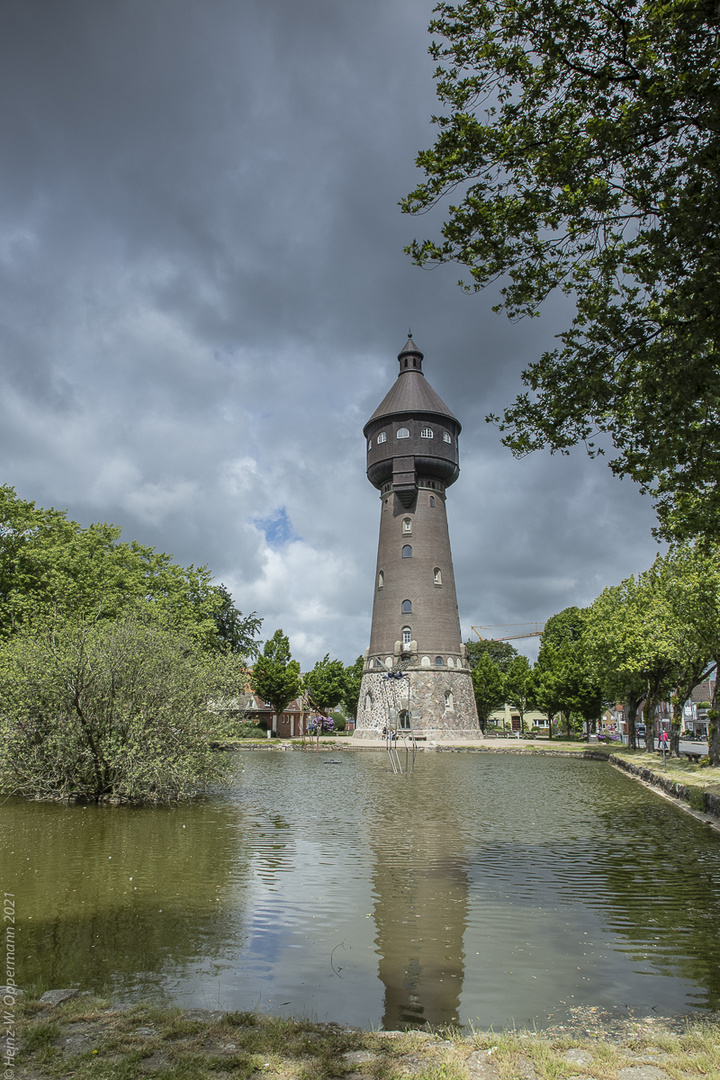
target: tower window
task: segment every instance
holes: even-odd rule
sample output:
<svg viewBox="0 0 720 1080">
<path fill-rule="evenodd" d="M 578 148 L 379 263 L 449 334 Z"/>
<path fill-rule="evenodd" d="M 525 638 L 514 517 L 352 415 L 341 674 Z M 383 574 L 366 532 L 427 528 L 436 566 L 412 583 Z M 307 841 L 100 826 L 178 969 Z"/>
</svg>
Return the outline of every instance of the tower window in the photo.
<svg viewBox="0 0 720 1080">
<path fill-rule="evenodd" d="M 401 730 L 406 730 L 411 728 L 411 722 L 410 713 L 406 710 L 404 710 L 399 713 L 399 725 Z"/>
<path fill-rule="evenodd" d="M 378 574 L 378 587 L 379 589 L 384 587 L 384 571 L 380 570 Z"/>
<path fill-rule="evenodd" d="M 431 508 L 435 506 L 435 500 L 433 495 L 429 496 L 429 504 Z"/>
<path fill-rule="evenodd" d="M 402 548 L 402 558 L 412 558 L 412 545 L 404 545 Z"/>
<path fill-rule="evenodd" d="M 398 429 L 396 437 L 398 439 L 404 439 L 410 437 L 410 433 L 407 428 L 403 427 L 403 428 Z"/>
<path fill-rule="evenodd" d="M 407 599 L 402 602 L 401 609 L 401 613 L 412 613 L 412 600 Z"/>
<path fill-rule="evenodd" d="M 402 531 L 405 533 L 412 533 L 412 520 L 409 518 L 404 518 L 403 521 Z"/>
<path fill-rule="evenodd" d="M 445 711 L 453 711 L 454 709 L 453 695 L 451 691 L 445 691 Z"/>
<path fill-rule="evenodd" d="M 372 449 L 372 439 L 371 437 L 368 441 L 368 450 Z"/>
<path fill-rule="evenodd" d="M 411 642 L 411 629 L 408 625 L 402 628 L 402 642 L 404 646 L 408 646 Z"/>
<path fill-rule="evenodd" d="M 432 439 L 433 437 L 433 430 L 428 427 L 421 429 L 421 438 Z"/>
<path fill-rule="evenodd" d="M 443 432 L 443 441 L 447 443 L 452 444 L 452 439 L 451 435 L 447 432 Z"/>
<path fill-rule="evenodd" d="M 433 571 L 434 584 L 437 586 L 442 586 L 442 572 L 439 567 L 435 567 Z"/>
<path fill-rule="evenodd" d="M 377 443 L 380 444 L 385 443 L 387 438 L 386 432 L 382 432 L 378 434 L 377 439 Z"/>
<path fill-rule="evenodd" d="M 443 660 L 442 656 L 436 656 L 435 659 L 435 665 L 438 666 L 442 666 L 443 662 Z"/>
</svg>

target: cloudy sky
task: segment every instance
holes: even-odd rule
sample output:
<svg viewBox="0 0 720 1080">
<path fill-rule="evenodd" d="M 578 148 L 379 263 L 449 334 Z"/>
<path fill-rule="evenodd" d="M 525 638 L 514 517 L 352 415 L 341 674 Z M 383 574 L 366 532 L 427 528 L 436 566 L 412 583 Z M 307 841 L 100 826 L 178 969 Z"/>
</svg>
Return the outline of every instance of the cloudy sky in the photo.
<svg viewBox="0 0 720 1080">
<path fill-rule="evenodd" d="M 304 668 L 327 652 L 350 663 L 368 645 L 380 499 L 364 476 L 363 426 L 395 379 L 408 327 L 425 356 L 426 377 L 463 424 L 460 479 L 449 493 L 448 509 L 463 627 L 541 621 L 570 604 L 586 605 L 606 586 L 649 566 L 655 554 L 652 507 L 628 481 L 615 481 L 606 465 L 583 456 L 513 458 L 483 417 L 509 403 L 520 388 L 520 371 L 562 328 L 559 308 L 528 325 L 492 313 L 492 295 L 463 295 L 453 266 L 427 272 L 412 266 L 402 248 L 415 236 L 438 235 L 441 217 L 407 218 L 396 205 L 419 179 L 413 158 L 434 139 L 429 117 L 437 108 L 427 47 L 431 0 L 4 0 L 0 11 L 0 372 L 0 479 L 37 504 L 62 508 L 83 524 L 102 519 L 122 526 L 124 536 L 170 552 L 182 563 L 206 564 L 231 590 L 238 608 L 264 616 L 263 638 L 282 626 Z M 533 656 L 534 639 L 515 643 Z"/>
</svg>

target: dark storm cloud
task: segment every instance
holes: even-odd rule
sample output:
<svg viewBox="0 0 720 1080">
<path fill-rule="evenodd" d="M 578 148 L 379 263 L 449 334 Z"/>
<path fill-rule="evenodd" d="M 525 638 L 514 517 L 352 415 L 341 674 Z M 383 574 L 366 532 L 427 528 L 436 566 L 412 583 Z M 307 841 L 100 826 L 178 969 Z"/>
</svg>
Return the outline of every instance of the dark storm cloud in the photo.
<svg viewBox="0 0 720 1080">
<path fill-rule="evenodd" d="M 515 463 L 483 420 L 516 393 L 520 371 L 562 325 L 557 304 L 538 323 L 513 325 L 491 312 L 492 296 L 468 297 L 456 289 L 453 267 L 429 273 L 413 268 L 401 249 L 416 235 L 437 234 L 440 220 L 404 218 L 396 203 L 415 183 L 414 155 L 433 140 L 428 118 L 436 107 L 425 28 L 433 5 L 409 0 L 264 0 L 67 0 L 60 4 L 7 0 L 0 17 L 0 361 L 3 383 L 0 416 L 3 480 L 40 504 L 67 507 L 78 520 L 114 520 L 129 536 L 171 552 L 183 562 L 206 563 L 233 589 L 238 606 L 264 614 L 267 633 L 283 625 L 304 665 L 329 651 L 351 661 L 367 645 L 378 510 L 377 495 L 365 481 L 362 427 L 396 376 L 395 357 L 411 324 L 431 382 L 462 421 L 462 476 L 448 499 L 461 612 L 468 625 L 544 618 L 570 603 L 587 603 L 600 589 L 652 561 L 651 513 L 634 489 L 613 480 L 603 462 L 539 457 Z"/>
</svg>

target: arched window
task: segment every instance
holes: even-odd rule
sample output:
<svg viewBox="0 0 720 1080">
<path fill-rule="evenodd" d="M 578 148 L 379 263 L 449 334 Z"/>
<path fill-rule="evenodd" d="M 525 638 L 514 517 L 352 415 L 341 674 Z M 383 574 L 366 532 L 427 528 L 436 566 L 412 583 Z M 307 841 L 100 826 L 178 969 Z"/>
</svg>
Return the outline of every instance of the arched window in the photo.
<svg viewBox="0 0 720 1080">
<path fill-rule="evenodd" d="M 403 428 L 398 429 L 396 437 L 398 439 L 404 439 L 410 437 L 410 433 L 407 428 L 403 427 Z"/>
<path fill-rule="evenodd" d="M 372 710 L 372 696 L 370 692 L 367 692 L 365 698 L 365 703 L 364 708 L 366 712 Z"/>
<path fill-rule="evenodd" d="M 443 441 L 446 443 L 452 444 L 452 438 L 451 436 L 447 431 L 443 432 Z"/>
<path fill-rule="evenodd" d="M 402 529 L 403 533 L 412 533 L 412 520 L 409 518 L 403 518 Z"/>
<path fill-rule="evenodd" d="M 433 439 L 433 430 L 427 427 L 422 429 L 421 430 L 421 438 L 429 439 Z"/>
<path fill-rule="evenodd" d="M 433 495 L 429 495 L 429 504 L 432 509 L 435 505 L 435 500 Z"/>
<path fill-rule="evenodd" d="M 402 641 L 403 645 L 410 645 L 412 638 L 412 634 L 410 626 L 404 626 L 402 629 Z"/>
<path fill-rule="evenodd" d="M 451 691 L 445 691 L 445 711 L 453 711 L 454 707 L 453 699 L 453 695 Z"/>
<path fill-rule="evenodd" d="M 382 667 L 382 663 L 380 659 L 378 658 L 376 658 L 374 663 L 376 667 Z"/>
<path fill-rule="evenodd" d="M 435 665 L 438 666 L 442 666 L 443 662 L 443 660 L 441 656 L 436 656 L 435 659 Z"/>
<path fill-rule="evenodd" d="M 403 545 L 402 550 L 402 558 L 412 558 L 412 545 Z"/>
<path fill-rule="evenodd" d="M 410 713 L 406 710 L 402 710 L 399 715 L 399 723 L 400 729 L 409 729 L 411 726 Z"/>
<path fill-rule="evenodd" d="M 435 567 L 433 571 L 434 584 L 437 586 L 442 586 L 442 572 L 439 567 Z"/>
<path fill-rule="evenodd" d="M 378 588 L 384 588 L 384 571 L 380 570 L 378 574 Z"/>
<path fill-rule="evenodd" d="M 382 432 L 378 434 L 377 439 L 377 444 L 381 444 L 386 442 L 387 436 L 385 432 Z"/>
<path fill-rule="evenodd" d="M 372 449 L 372 439 L 371 437 L 368 441 L 368 450 Z"/>
<path fill-rule="evenodd" d="M 401 613 L 412 613 L 412 604 L 411 600 L 407 599 L 402 602 L 401 609 Z"/>
</svg>

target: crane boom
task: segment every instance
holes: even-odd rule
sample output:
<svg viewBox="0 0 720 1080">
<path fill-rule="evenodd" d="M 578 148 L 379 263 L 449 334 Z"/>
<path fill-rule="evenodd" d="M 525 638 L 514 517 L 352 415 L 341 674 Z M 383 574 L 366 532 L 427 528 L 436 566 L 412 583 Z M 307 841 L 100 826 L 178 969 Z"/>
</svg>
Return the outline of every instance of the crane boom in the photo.
<svg viewBox="0 0 720 1080">
<path fill-rule="evenodd" d="M 489 626 L 470 627 L 477 635 L 480 640 L 488 640 L 505 641 L 542 635 L 544 627 L 539 629 L 539 622 L 528 621 L 524 623 L 502 624 L 497 624 Z M 492 637 L 488 639 L 483 638 L 479 631 L 485 629 L 501 628 L 511 626 L 526 626 L 529 625 L 534 625 L 536 630 L 499 637 Z"/>
</svg>

